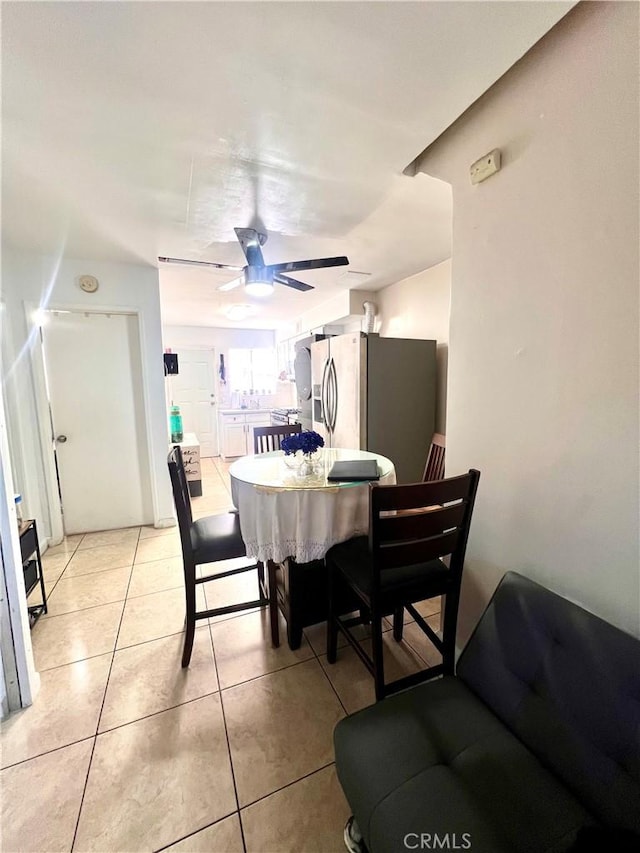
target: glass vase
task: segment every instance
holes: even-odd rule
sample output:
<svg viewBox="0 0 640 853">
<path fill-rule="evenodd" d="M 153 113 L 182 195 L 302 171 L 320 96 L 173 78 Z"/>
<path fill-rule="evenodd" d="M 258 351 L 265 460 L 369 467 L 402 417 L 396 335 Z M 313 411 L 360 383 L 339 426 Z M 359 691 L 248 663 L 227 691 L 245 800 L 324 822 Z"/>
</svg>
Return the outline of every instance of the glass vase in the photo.
<svg viewBox="0 0 640 853">
<path fill-rule="evenodd" d="M 302 458 L 298 470 L 298 475 L 301 477 L 305 477 L 312 476 L 316 472 L 316 468 L 314 454 L 302 454 Z"/>
</svg>

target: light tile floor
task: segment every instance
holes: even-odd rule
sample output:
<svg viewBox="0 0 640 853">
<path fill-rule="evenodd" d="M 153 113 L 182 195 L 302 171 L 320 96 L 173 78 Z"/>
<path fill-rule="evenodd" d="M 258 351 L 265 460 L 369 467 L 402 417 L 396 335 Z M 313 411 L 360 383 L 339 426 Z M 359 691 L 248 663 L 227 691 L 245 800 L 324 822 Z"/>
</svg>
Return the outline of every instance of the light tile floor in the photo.
<svg viewBox="0 0 640 853">
<path fill-rule="evenodd" d="M 349 812 L 333 766 L 332 730 L 340 718 L 374 702 L 372 679 L 352 650 L 341 643 L 336 665 L 327 665 L 325 624 L 306 629 L 301 649 L 271 648 L 265 610 L 218 618 L 197 628 L 190 669 L 180 669 L 184 610 L 180 544 L 177 529 L 136 528 L 70 537 L 43 557 L 51 611 L 33 627 L 33 648 L 43 685 L 35 705 L 8 718 L 0 733 L 3 851 L 137 851 L 170 850 L 179 853 L 337 853 L 343 851 L 342 829 Z M 408 619 L 402 644 L 385 632 L 385 658 L 390 679 L 433 663 L 433 654 L 421 631 Z M 192 501 L 195 517 L 231 508 L 227 463 L 206 458 L 203 462 L 203 497 Z M 255 579 L 247 573 L 199 589 L 199 608 L 255 595 Z M 420 610 L 434 627 L 439 627 L 439 602 L 426 602 Z"/>
</svg>

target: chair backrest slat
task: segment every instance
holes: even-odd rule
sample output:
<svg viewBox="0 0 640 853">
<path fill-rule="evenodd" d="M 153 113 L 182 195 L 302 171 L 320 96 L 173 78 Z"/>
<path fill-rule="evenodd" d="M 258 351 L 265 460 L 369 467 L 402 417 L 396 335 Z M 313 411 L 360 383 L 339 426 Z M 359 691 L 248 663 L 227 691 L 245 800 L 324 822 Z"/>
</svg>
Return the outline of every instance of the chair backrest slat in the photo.
<svg viewBox="0 0 640 853">
<path fill-rule="evenodd" d="M 458 528 L 452 531 L 421 540 L 415 540 L 408 542 L 395 542 L 382 544 L 379 550 L 378 568 L 381 570 L 424 563 L 451 554 L 455 551 L 462 530 Z"/>
<path fill-rule="evenodd" d="M 445 450 L 446 438 L 444 434 L 434 433 L 427 460 L 423 476 L 424 481 L 440 480 L 444 478 L 445 466 Z"/>
<path fill-rule="evenodd" d="M 301 425 L 299 424 L 279 425 L 254 428 L 254 453 L 258 454 L 267 452 L 281 450 L 280 445 L 283 438 L 301 431 Z"/>
<path fill-rule="evenodd" d="M 468 496 L 469 488 L 469 474 L 436 481 L 405 485 L 383 486 L 372 486 L 372 498 L 375 511 L 412 509 L 448 503 L 461 500 Z"/>
<path fill-rule="evenodd" d="M 444 530 L 455 528 L 463 523 L 466 510 L 465 503 L 461 501 L 453 505 L 428 507 L 413 510 L 411 515 L 404 515 L 400 514 L 380 517 L 379 524 L 379 532 L 381 541 L 388 542 L 405 540 L 413 538 L 425 538 L 439 534 Z"/>
<path fill-rule="evenodd" d="M 443 480 L 397 486 L 371 485 L 369 545 L 374 569 L 374 590 L 379 588 L 380 572 L 387 569 L 424 563 L 443 557 L 450 556 L 449 569 L 453 575 L 461 575 L 472 514 L 480 473 L 472 469 L 467 474 Z"/>
<path fill-rule="evenodd" d="M 178 445 L 174 445 L 168 456 L 168 467 L 171 481 L 183 552 L 186 557 L 186 552 L 191 546 L 191 535 L 192 515 L 190 497 L 183 461 L 181 449 Z"/>
</svg>

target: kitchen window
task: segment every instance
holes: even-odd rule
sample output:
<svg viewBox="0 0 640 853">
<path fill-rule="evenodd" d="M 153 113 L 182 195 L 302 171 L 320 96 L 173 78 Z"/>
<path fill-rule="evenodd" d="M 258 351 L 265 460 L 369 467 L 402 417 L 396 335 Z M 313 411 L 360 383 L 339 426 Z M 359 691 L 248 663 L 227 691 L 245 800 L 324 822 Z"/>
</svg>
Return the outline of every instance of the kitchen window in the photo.
<svg viewBox="0 0 640 853">
<path fill-rule="evenodd" d="M 228 385 L 231 390 L 243 393 L 260 393 L 269 394 L 275 391 L 277 375 L 276 352 L 274 348 L 257 348 L 253 349 L 237 348 L 231 348 L 228 355 Z"/>
</svg>

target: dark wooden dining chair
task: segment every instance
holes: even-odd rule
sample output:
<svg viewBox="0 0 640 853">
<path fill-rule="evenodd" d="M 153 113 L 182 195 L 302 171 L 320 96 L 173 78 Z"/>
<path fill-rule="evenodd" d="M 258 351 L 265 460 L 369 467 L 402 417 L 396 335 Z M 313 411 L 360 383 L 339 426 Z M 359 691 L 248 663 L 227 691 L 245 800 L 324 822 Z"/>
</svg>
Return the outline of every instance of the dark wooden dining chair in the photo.
<svg viewBox="0 0 640 853">
<path fill-rule="evenodd" d="M 258 454 L 280 450 L 281 441 L 286 437 L 301 432 L 301 424 L 280 425 L 254 428 L 254 453 Z M 283 602 L 279 602 L 277 583 L 278 565 L 270 559 L 267 564 L 268 583 L 270 606 L 270 615 L 272 646 L 279 647 L 279 634 L 278 615 L 279 605 L 282 609 L 286 619 Z M 290 620 L 287 618 L 287 625 L 290 626 Z"/>
<path fill-rule="evenodd" d="M 446 438 L 444 434 L 434 433 L 432 439 L 428 456 L 423 475 L 423 481 L 427 481 L 440 480 L 444 478 L 445 464 L 445 450 Z"/>
<path fill-rule="evenodd" d="M 446 438 L 444 434 L 434 433 L 432 439 L 422 479 L 425 482 L 443 479 L 445 474 L 445 448 Z M 394 630 L 394 636 L 398 639 L 402 639 L 404 620 L 404 612 L 403 608 L 399 608 L 394 614 L 393 624 Z M 404 514 L 410 514 L 411 510 L 406 510 Z M 414 511 L 419 513 L 423 508 Z"/>
<path fill-rule="evenodd" d="M 174 446 L 167 458 L 182 547 L 186 605 L 186 628 L 181 667 L 187 667 L 190 661 L 197 621 L 203 619 L 269 605 L 269 596 L 265 581 L 263 564 L 259 563 L 220 572 L 200 578 L 196 577 L 196 566 L 246 556 L 246 549 L 240 532 L 239 517 L 236 512 L 229 512 L 193 520 L 189 493 L 180 446 Z M 257 569 L 258 597 L 254 600 L 201 611 L 196 611 L 196 585 Z"/>
<path fill-rule="evenodd" d="M 465 475 L 432 482 L 392 486 L 370 485 L 370 525 L 368 537 L 362 536 L 334 546 L 326 555 L 329 578 L 329 606 L 327 654 L 329 664 L 336 661 L 338 631 L 344 635 L 374 677 L 376 700 L 440 674 L 453 674 L 458 607 L 466 547 L 480 473 L 472 469 Z M 442 656 L 442 663 L 387 684 L 384 680 L 382 620 L 385 615 L 401 613 L 404 607 Z M 353 590 L 370 616 L 373 657 L 368 655 L 350 630 L 360 619 L 340 619 L 336 607 L 340 586 L 345 584 Z M 414 606 L 415 602 L 446 595 L 442 639 L 434 632 Z M 397 632 L 394 618 L 394 639 L 402 639 L 402 618 Z M 443 557 L 449 557 L 448 565 L 443 562 Z"/>
<path fill-rule="evenodd" d="M 301 426 L 298 422 L 297 424 L 281 425 L 254 428 L 254 453 L 256 454 L 280 450 L 280 445 L 283 438 L 301 431 Z"/>
</svg>

